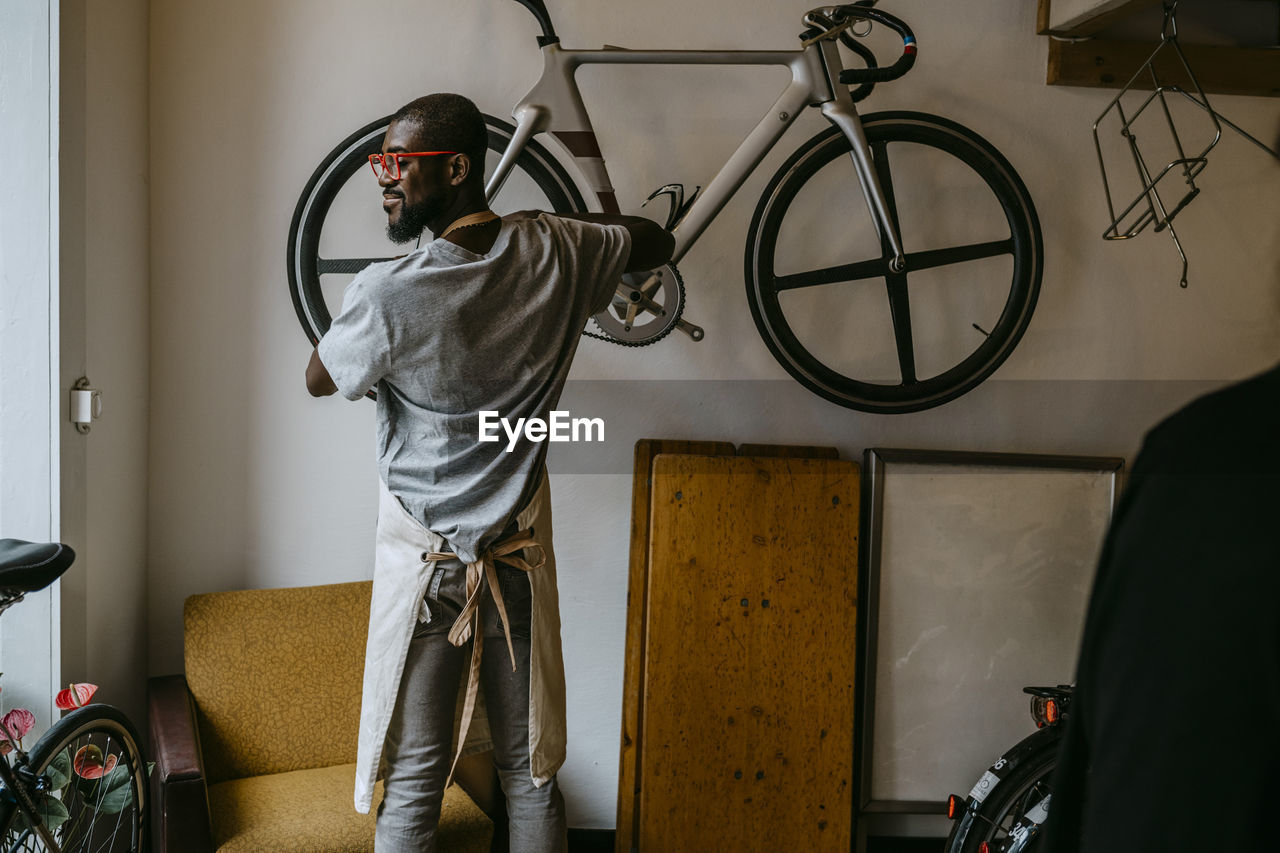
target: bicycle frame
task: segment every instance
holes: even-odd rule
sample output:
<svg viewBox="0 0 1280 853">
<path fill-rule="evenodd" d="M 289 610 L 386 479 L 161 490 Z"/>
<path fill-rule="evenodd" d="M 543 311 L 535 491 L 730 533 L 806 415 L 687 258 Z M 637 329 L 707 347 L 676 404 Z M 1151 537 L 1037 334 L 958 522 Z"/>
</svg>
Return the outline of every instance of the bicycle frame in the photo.
<svg viewBox="0 0 1280 853">
<path fill-rule="evenodd" d="M 595 64 L 637 65 L 786 66 L 792 74 L 790 83 L 671 231 L 677 240 L 671 261 L 677 264 L 805 107 L 816 106 L 850 140 L 853 161 L 871 217 L 881 235 L 887 234 L 898 263 L 904 262 L 901 242 L 873 167 L 865 133 L 848 89 L 837 81 L 842 67 L 836 41 L 824 38 L 792 51 L 747 51 L 635 50 L 610 46 L 597 50 L 567 50 L 554 43 L 543 46 L 544 68 L 541 77 L 511 112 L 517 128 L 485 189 L 491 199 L 503 185 L 521 151 L 535 134 L 549 132 L 569 152 L 604 213 L 618 213 L 615 194 L 575 77 L 578 67 Z"/>
<path fill-rule="evenodd" d="M 46 825 L 40 820 L 38 810 L 27 788 L 17 777 L 17 770 L 10 763 L 7 756 L 0 756 L 0 783 L 14 797 L 14 808 L 24 813 L 45 845 L 48 853 L 59 853 L 61 848 Z"/>
</svg>

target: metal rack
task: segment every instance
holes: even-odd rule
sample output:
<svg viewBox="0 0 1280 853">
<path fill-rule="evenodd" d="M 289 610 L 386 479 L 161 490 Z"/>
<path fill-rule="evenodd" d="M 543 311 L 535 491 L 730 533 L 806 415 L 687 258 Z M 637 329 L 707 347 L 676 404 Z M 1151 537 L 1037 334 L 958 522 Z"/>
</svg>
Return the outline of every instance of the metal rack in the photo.
<svg viewBox="0 0 1280 853">
<path fill-rule="evenodd" d="M 1280 161 L 1280 154 L 1213 110 L 1178 42 L 1177 14 L 1178 0 L 1165 0 L 1160 43 L 1093 124 L 1093 133 L 1111 222 L 1102 235 L 1107 240 L 1131 239 L 1154 223 L 1156 233 L 1168 228 L 1183 263 L 1180 287 L 1187 288 L 1188 261 L 1171 221 L 1201 192 L 1194 181 L 1207 164 L 1207 156 L 1221 139 L 1224 124 Z M 1127 144 L 1142 188 L 1132 201 L 1117 215 L 1098 128 L 1113 111 L 1119 119 L 1121 135 Z M 1154 173 L 1139 147 L 1133 125 L 1147 108 L 1158 102 L 1178 155 Z M 1197 153 L 1189 155 L 1174 120 L 1169 101 L 1170 95 L 1180 95 L 1208 115 L 1213 129 L 1212 138 Z M 1171 52 L 1176 57 L 1191 84 L 1192 91 L 1160 80 L 1155 64 L 1161 54 Z M 1121 100 L 1149 75 L 1153 91 L 1135 110 L 1126 114 Z M 1176 202 L 1170 206 L 1161 194 L 1161 182 L 1171 176 L 1180 177 L 1185 188 Z M 1178 185 L 1176 178 L 1165 183 L 1165 191 Z"/>
</svg>

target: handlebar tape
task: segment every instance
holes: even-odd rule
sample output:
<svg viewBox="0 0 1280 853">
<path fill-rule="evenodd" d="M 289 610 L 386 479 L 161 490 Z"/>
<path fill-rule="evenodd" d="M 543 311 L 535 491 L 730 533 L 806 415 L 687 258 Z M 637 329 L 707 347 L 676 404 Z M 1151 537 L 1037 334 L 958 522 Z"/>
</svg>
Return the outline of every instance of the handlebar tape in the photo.
<svg viewBox="0 0 1280 853">
<path fill-rule="evenodd" d="M 902 37 L 904 45 L 904 53 L 893 65 L 882 68 L 848 69 L 841 72 L 838 80 L 843 84 L 852 84 L 884 82 L 896 79 L 904 75 L 913 67 L 917 53 L 917 45 L 915 37 L 909 26 L 900 19 L 883 11 L 859 5 L 849 5 L 841 8 L 841 13 L 845 19 L 856 17 L 880 23 L 892 29 Z"/>
</svg>

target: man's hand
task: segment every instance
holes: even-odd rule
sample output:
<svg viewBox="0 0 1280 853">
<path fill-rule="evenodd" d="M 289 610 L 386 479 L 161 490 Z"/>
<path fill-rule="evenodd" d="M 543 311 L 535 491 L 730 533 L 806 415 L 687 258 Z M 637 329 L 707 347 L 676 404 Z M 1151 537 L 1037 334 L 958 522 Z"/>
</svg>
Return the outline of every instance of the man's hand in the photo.
<svg viewBox="0 0 1280 853">
<path fill-rule="evenodd" d="M 645 271 L 654 269 L 666 263 L 671 259 L 675 245 L 674 236 L 656 223 L 644 217 L 623 217 L 628 221 L 620 223 L 627 227 L 631 237 L 631 250 L 625 272 Z"/>
<path fill-rule="evenodd" d="M 337 392 L 337 387 L 318 355 L 318 349 L 314 349 L 306 370 L 306 386 L 311 395 L 316 397 L 329 396 Z"/>
</svg>

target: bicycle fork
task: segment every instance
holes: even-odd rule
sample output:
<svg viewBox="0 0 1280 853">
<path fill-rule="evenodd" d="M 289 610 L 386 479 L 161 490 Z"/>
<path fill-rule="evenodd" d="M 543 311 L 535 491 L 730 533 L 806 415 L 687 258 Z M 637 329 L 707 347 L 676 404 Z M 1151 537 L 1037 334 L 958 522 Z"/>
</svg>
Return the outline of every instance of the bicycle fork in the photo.
<svg viewBox="0 0 1280 853">
<path fill-rule="evenodd" d="M 848 90 L 838 79 L 842 67 L 836 41 L 830 40 L 822 42 L 822 62 L 833 98 L 821 104 L 820 109 L 824 116 L 841 131 L 851 145 L 851 157 L 871 217 L 883 244 L 886 240 L 893 254 L 889 262 L 890 271 L 897 274 L 906 270 L 906 259 L 899 232 L 874 166 L 871 150 L 855 106 Z"/>
</svg>

